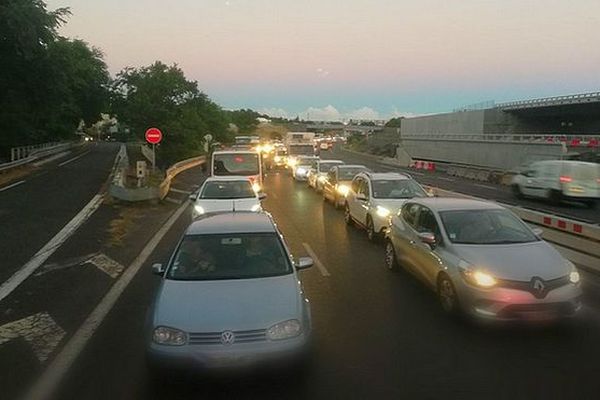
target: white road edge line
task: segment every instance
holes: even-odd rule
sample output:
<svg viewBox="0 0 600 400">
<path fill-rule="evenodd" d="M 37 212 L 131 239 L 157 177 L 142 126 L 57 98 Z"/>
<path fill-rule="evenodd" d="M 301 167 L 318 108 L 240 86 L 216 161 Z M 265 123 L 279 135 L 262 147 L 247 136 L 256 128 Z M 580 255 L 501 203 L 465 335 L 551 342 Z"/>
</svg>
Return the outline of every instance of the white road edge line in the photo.
<svg viewBox="0 0 600 400">
<path fill-rule="evenodd" d="M 497 190 L 497 188 L 492 186 L 488 186 L 488 185 L 474 183 L 473 186 L 475 186 L 488 189 L 491 190 Z"/>
<path fill-rule="evenodd" d="M 308 243 L 303 243 L 303 246 L 312 259 L 313 259 L 314 263 L 319 270 L 322 275 L 326 277 L 331 275 L 327 269 L 321 262 L 314 251 L 312 249 Z"/>
<path fill-rule="evenodd" d="M 78 159 L 90 153 L 90 150 L 89 150 L 85 152 L 84 153 L 79 155 L 75 157 L 65 161 L 59 164 L 59 167 L 63 166 L 77 160 Z"/>
<path fill-rule="evenodd" d="M 438 179 L 446 181 L 454 182 L 455 180 L 455 179 L 444 177 L 439 177 Z"/>
<path fill-rule="evenodd" d="M 7 190 L 22 184 L 26 182 L 26 180 L 22 180 L 7 186 L 0 188 L 0 192 Z"/>
<path fill-rule="evenodd" d="M 177 210 L 151 239 L 91 313 L 66 344 L 60 352 L 46 368 L 41 376 L 23 399 L 27 400 L 38 400 L 51 398 L 66 374 L 110 311 L 141 268 L 165 235 L 188 207 L 187 202 Z"/>
<path fill-rule="evenodd" d="M 92 199 L 74 218 L 70 221 L 48 242 L 23 266 L 6 281 L 0 285 L 0 302 L 13 291 L 53 254 L 85 221 L 98 209 L 103 199 L 103 195 L 97 194 Z"/>
</svg>

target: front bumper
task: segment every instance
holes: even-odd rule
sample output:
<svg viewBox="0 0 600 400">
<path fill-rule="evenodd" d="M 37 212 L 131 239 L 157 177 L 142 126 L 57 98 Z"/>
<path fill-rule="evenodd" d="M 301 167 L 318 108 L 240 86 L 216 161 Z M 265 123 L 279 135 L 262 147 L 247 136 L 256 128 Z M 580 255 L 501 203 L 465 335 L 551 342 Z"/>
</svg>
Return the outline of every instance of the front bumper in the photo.
<svg viewBox="0 0 600 400">
<path fill-rule="evenodd" d="M 278 341 L 266 341 L 258 343 L 236 343 L 227 346 L 219 344 L 201 345 L 165 346 L 150 342 L 147 349 L 147 358 L 151 365 L 164 369 L 177 370 L 217 371 L 232 370 L 244 370 L 265 367 L 271 367 L 291 364 L 305 356 L 309 348 L 309 335 L 303 334 L 293 339 Z"/>
<path fill-rule="evenodd" d="M 582 307 L 580 286 L 569 283 L 552 290 L 543 298 L 537 298 L 530 292 L 513 288 L 497 287 L 489 289 L 476 288 L 462 281 L 457 289 L 459 293 L 459 298 L 466 312 L 480 319 L 499 321 L 522 321 L 529 322 L 558 320 L 575 317 Z"/>
</svg>

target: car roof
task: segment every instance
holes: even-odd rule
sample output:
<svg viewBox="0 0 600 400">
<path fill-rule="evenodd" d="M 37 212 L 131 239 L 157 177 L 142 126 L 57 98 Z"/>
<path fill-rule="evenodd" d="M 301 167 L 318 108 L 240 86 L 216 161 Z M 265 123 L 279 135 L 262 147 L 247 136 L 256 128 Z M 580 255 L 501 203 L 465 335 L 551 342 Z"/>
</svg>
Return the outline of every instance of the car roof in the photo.
<svg viewBox="0 0 600 400">
<path fill-rule="evenodd" d="M 408 174 L 393 172 L 362 172 L 359 174 L 365 175 L 371 180 L 403 180 L 412 179 L 412 177 Z"/>
<path fill-rule="evenodd" d="M 206 178 L 205 182 L 218 181 L 245 181 L 249 182 L 249 178 L 245 176 L 212 176 Z"/>
<path fill-rule="evenodd" d="M 267 213 L 261 212 L 230 212 L 228 213 L 209 214 L 192 222 L 186 230 L 186 235 L 222 234 L 235 233 L 273 233 L 277 231 L 271 218 Z"/>
<path fill-rule="evenodd" d="M 345 164 L 334 167 L 335 168 L 362 168 L 367 169 L 369 168 L 364 165 L 352 164 Z"/>
<path fill-rule="evenodd" d="M 436 211 L 464 210 L 505 209 L 497 203 L 493 202 L 473 199 L 444 197 L 431 197 L 429 198 L 421 198 L 408 200 L 407 203 L 416 203 L 424 205 Z"/>
</svg>

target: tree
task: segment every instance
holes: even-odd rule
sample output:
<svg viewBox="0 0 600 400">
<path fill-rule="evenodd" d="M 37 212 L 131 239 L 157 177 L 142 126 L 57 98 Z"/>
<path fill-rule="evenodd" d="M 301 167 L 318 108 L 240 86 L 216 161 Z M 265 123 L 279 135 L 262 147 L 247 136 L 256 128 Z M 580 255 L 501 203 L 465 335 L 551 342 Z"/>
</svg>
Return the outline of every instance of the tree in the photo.
<svg viewBox="0 0 600 400">
<path fill-rule="evenodd" d="M 398 118 L 393 118 L 386 122 L 385 127 L 400 127 L 401 125 L 401 121 L 405 118 L 403 117 L 396 117 Z"/>
<path fill-rule="evenodd" d="M 253 133 L 256 129 L 258 125 L 258 121 L 257 118 L 264 116 L 257 112 L 250 109 L 241 109 L 239 110 L 231 111 L 227 111 L 227 115 L 229 116 L 231 123 L 235 124 L 238 128 L 238 132 L 241 134 L 246 134 Z"/>
<path fill-rule="evenodd" d="M 197 82 L 187 80 L 182 70 L 176 65 L 169 66 L 158 61 L 149 66 L 140 68 L 126 68 L 118 73 L 111 89 L 112 112 L 118 115 L 119 120 L 129 125 L 137 137 L 142 138 L 146 129 L 154 125 L 163 131 L 164 139 L 160 146 L 159 156 L 167 163 L 174 162 L 186 157 L 199 154 L 202 150 L 202 141 L 205 134 L 210 134 L 218 141 L 226 141 L 228 134 L 228 122 L 221 108 L 198 89 Z"/>
<path fill-rule="evenodd" d="M 0 131 L 0 155 L 11 147 L 69 138 L 73 136 L 81 119 L 90 122 L 96 120 L 106 103 L 106 87 L 109 77 L 101 52 L 78 40 L 72 41 L 59 37 L 57 31 L 71 13 L 68 8 L 60 8 L 54 11 L 48 11 L 44 2 L 40 0 L 3 0 L 0 4 Z"/>
</svg>

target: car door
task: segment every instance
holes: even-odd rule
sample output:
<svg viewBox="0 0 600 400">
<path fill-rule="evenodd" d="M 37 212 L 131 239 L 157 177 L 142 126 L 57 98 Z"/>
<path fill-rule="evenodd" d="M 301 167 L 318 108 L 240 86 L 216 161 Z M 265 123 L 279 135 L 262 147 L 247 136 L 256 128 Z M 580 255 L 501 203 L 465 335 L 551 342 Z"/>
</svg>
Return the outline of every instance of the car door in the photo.
<svg viewBox="0 0 600 400">
<path fill-rule="evenodd" d="M 368 180 L 362 178 L 356 194 L 358 195 L 355 198 L 354 204 L 353 217 L 359 224 L 366 225 L 366 216 L 368 212 L 369 208 L 370 200 L 370 193 Z M 362 194 L 363 198 L 359 199 Z"/>
<path fill-rule="evenodd" d="M 430 286 L 435 287 L 438 274 L 442 265 L 440 257 L 436 254 L 436 248 L 441 245 L 441 232 L 437 221 L 434 212 L 425 206 L 421 206 L 418 215 L 416 226 L 416 230 L 417 238 L 410 244 L 413 248 L 413 253 L 415 267 L 421 279 Z M 437 243 L 433 246 L 421 241 L 418 235 L 424 233 L 433 233 L 437 239 Z"/>
<path fill-rule="evenodd" d="M 323 195 L 325 198 L 333 201 L 335 198 L 336 173 L 337 168 L 334 168 L 327 173 L 327 177 L 326 180 L 323 185 Z"/>
<path fill-rule="evenodd" d="M 416 260 L 414 254 L 414 249 L 412 243 L 417 237 L 415 229 L 417 221 L 418 214 L 420 207 L 414 203 L 406 203 L 401 209 L 397 217 L 392 218 L 390 237 L 400 264 L 406 268 L 414 271 L 414 265 Z"/>
<path fill-rule="evenodd" d="M 528 196 L 532 196 L 539 197 L 541 192 L 541 188 L 542 186 L 540 178 L 540 172 L 541 166 L 537 164 L 533 164 L 526 170 L 524 174 L 525 178 L 524 183 L 522 190 L 523 194 Z"/>
<path fill-rule="evenodd" d="M 357 213 L 357 209 L 359 201 L 356 198 L 362 184 L 363 180 L 361 177 L 355 177 L 352 182 L 350 191 L 347 196 L 347 202 L 350 214 L 354 219 Z"/>
</svg>

